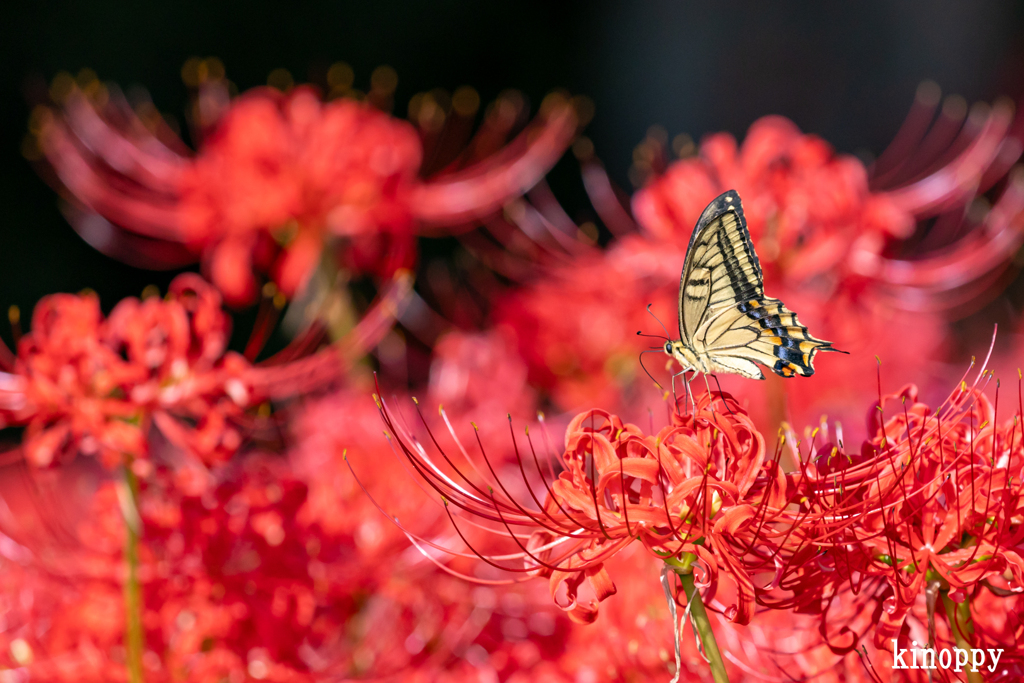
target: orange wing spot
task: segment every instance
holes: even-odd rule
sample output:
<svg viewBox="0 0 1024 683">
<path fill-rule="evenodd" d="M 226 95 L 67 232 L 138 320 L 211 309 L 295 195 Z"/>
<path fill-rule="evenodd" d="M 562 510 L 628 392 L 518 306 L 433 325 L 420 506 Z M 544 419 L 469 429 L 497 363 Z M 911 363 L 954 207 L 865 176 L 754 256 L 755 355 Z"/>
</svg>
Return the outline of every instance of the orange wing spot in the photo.
<svg viewBox="0 0 1024 683">
<path fill-rule="evenodd" d="M 782 345 L 782 340 L 780 337 L 776 336 L 772 336 L 767 338 L 769 342 L 770 342 L 775 345 Z"/>
<path fill-rule="evenodd" d="M 792 377 L 795 371 L 792 365 L 785 365 L 782 369 L 783 376 L 788 377 Z"/>
</svg>

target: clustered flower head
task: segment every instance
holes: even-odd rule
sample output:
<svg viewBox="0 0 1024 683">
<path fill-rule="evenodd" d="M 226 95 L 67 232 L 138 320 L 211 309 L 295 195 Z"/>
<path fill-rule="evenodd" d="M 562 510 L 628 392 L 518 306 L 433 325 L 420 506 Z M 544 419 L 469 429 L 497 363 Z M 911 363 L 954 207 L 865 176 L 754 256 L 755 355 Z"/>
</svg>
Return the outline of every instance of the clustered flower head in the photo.
<svg viewBox="0 0 1024 683">
<path fill-rule="evenodd" d="M 61 185 L 92 219 L 80 223 L 80 230 L 95 230 L 95 219 L 108 222 L 104 250 L 130 262 L 188 263 L 188 254 L 201 257 L 211 280 L 230 304 L 250 303 L 259 290 L 253 269 L 267 273 L 285 297 L 301 293 L 324 254 L 339 253 L 338 263 L 352 272 L 386 276 L 415 262 L 415 235 L 424 228 L 455 227 L 486 216 L 537 183 L 570 144 L 578 121 L 573 104 L 555 92 L 542 103 L 539 119 L 497 155 L 465 165 L 457 162 L 427 181 L 419 176 L 425 152 L 417 128 L 374 107 L 371 102 L 342 97 L 325 103 L 313 87 L 296 87 L 286 94 L 272 88 L 258 88 L 206 110 L 202 146 L 191 156 L 179 139 L 167 140 L 167 130 L 151 131 L 116 89 L 91 81 L 80 88 L 69 78 L 58 87 L 59 107 L 38 110 L 38 143 Z"/>
<path fill-rule="evenodd" d="M 675 413 L 672 423 L 653 435 L 601 409 L 578 414 L 567 427 L 564 450 L 554 464 L 539 456 L 528 433 L 517 463 L 528 500 L 516 499 L 500 479 L 486 485 L 467 478 L 466 471 L 483 471 L 466 452 L 461 467 L 444 452 L 440 454 L 452 473 L 445 474 L 407 430 L 401 428 L 386 403 L 382 403 L 384 419 L 416 471 L 456 509 L 453 520 L 467 513 L 491 522 L 491 531 L 512 537 L 524 566 L 510 570 L 549 576 L 552 596 L 576 621 L 591 622 L 597 617 L 597 604 L 615 593 L 615 586 L 602 564 L 635 540 L 662 559 L 673 559 L 688 554 L 700 561 L 712 598 L 723 574 L 732 580 L 738 601 L 726 609 L 729 618 L 746 624 L 753 609 L 753 586 L 742 562 L 745 555 L 772 542 L 760 536 L 764 527 L 775 520 L 787 503 L 785 481 L 777 461 L 766 457 L 765 440 L 731 397 L 722 396 L 710 404 L 705 396 L 690 414 Z M 581 601 L 578 590 L 587 579 L 594 598 Z M 494 471 L 483 452 L 488 471 Z"/>
<path fill-rule="evenodd" d="M 891 640 L 906 637 L 905 622 L 924 595 L 930 600 L 932 613 L 939 596 L 945 600 L 949 625 L 965 617 L 947 612 L 986 591 L 997 596 L 1011 596 L 1024 590 L 1020 545 L 1024 532 L 1021 526 L 1022 467 L 1024 463 L 1019 395 L 1000 416 L 998 388 L 994 403 L 976 387 L 961 386 L 935 409 L 919 401 L 917 388 L 912 385 L 879 400 L 870 417 L 876 433 L 856 454 L 848 455 L 829 442 L 815 449 L 814 461 L 801 467 L 803 524 L 793 535 L 801 540 L 778 587 L 794 594 L 790 603 L 808 611 L 821 611 L 823 619 L 829 614 L 828 603 L 854 596 L 874 610 L 879 623 L 873 628 L 876 646 L 892 648 Z M 835 646 L 856 647 L 856 641 Z"/>
<path fill-rule="evenodd" d="M 197 275 L 186 274 L 174 279 L 166 298 L 124 299 L 104 318 L 95 293 L 53 295 L 42 300 L 34 311 L 31 331 L 20 339 L 13 364 L 3 376 L 3 420 L 8 424 L 26 424 L 24 447 L 27 460 L 42 467 L 72 457 L 78 452 L 98 457 L 109 468 L 122 463 L 126 455 L 142 458 L 148 454 L 148 431 L 154 424 L 174 445 L 207 462 L 225 461 L 239 446 L 242 438 L 231 422 L 258 399 L 244 376 L 251 365 L 240 355 L 226 350 L 231 322 L 221 308 L 220 295 Z"/>
</svg>

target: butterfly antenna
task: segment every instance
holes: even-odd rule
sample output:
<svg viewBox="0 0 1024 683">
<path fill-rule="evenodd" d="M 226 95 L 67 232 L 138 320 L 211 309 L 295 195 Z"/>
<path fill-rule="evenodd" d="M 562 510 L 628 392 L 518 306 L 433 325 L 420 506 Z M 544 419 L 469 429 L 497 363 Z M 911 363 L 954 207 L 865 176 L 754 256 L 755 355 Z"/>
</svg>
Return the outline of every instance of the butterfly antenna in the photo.
<svg viewBox="0 0 1024 683">
<path fill-rule="evenodd" d="M 718 388 L 719 396 L 723 403 L 726 407 L 730 414 L 736 417 L 736 415 L 727 402 L 723 395 L 722 389 L 719 381 L 716 374 L 715 376 L 714 374 L 710 376 L 714 379 Z"/>
<path fill-rule="evenodd" d="M 643 362 L 642 357 L 644 353 L 649 353 L 657 351 L 659 352 L 662 350 L 659 348 L 640 352 L 639 359 L 640 364 L 644 371 L 661 390 L 664 391 L 664 387 L 655 379 L 647 369 Z"/>
<path fill-rule="evenodd" d="M 649 303 L 646 308 L 647 312 L 656 320 L 663 329 L 665 333 L 665 337 L 667 340 L 671 340 L 671 336 L 669 334 L 667 329 L 660 319 L 651 311 L 652 303 Z"/>
</svg>

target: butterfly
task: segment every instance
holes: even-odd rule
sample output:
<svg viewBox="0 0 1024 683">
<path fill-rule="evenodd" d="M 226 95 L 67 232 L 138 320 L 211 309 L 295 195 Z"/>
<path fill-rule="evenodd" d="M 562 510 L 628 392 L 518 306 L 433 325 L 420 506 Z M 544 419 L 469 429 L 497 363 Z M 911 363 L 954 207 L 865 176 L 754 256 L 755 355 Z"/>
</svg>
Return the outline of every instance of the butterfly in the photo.
<svg viewBox="0 0 1024 683">
<path fill-rule="evenodd" d="M 664 351 L 678 361 L 686 371 L 695 370 L 704 374 L 731 373 L 754 379 L 765 379 L 758 363 L 785 377 L 813 375 L 814 356 L 819 351 L 844 352 L 832 347 L 831 342 L 814 338 L 782 301 L 764 296 L 762 270 L 748 231 L 739 195 L 734 189 L 714 199 L 703 212 L 695 227 L 689 243 L 680 280 L 679 299 L 679 320 L 680 340 L 665 342 Z"/>
</svg>

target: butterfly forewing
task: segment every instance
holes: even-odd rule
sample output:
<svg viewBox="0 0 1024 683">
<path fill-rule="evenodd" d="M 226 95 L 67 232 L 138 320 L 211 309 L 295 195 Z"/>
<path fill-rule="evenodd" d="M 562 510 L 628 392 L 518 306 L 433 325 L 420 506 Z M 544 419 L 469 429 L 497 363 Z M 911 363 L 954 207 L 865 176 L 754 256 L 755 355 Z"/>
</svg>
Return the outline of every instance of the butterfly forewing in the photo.
<svg viewBox="0 0 1024 683">
<path fill-rule="evenodd" d="M 763 294 L 762 271 L 748 233 L 739 196 L 735 191 L 730 190 L 717 198 L 706 208 L 698 222 L 690 241 L 680 283 L 679 310 L 680 332 L 682 340 L 690 339 L 710 315 L 724 307 L 732 306 L 737 302 L 761 298 Z"/>
</svg>

